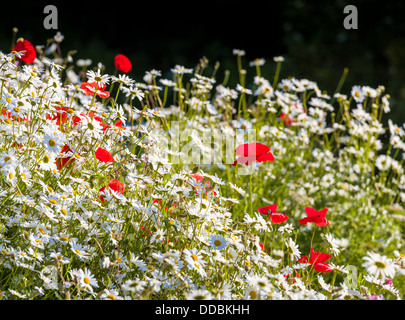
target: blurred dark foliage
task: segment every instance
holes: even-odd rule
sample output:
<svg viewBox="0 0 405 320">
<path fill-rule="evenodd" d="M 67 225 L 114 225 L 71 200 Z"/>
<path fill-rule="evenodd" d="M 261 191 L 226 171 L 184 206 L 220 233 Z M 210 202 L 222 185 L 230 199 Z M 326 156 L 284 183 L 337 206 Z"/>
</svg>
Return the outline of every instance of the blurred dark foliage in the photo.
<svg viewBox="0 0 405 320">
<path fill-rule="evenodd" d="M 236 84 L 236 60 L 232 53 L 233 48 L 246 50 L 244 66 L 252 78 L 256 72 L 249 66 L 248 62 L 256 58 L 266 58 L 266 63 L 262 70 L 262 75 L 272 80 L 275 68 L 274 56 L 282 55 L 286 58 L 281 73 L 282 78 L 290 76 L 316 81 L 321 88 L 333 94 L 344 68 L 349 67 L 349 74 L 341 92 L 349 95 L 352 84 L 375 86 L 384 85 L 391 96 L 392 116 L 398 123 L 405 122 L 404 104 L 405 100 L 405 25 L 404 21 L 405 3 L 397 0 L 375 1 L 368 0 L 346 1 L 321 1 L 285 0 L 276 2 L 266 1 L 143 1 L 112 1 L 108 2 L 80 1 L 47 2 L 39 0 L 28 2 L 5 2 L 1 4 L 2 12 L 0 35 L 0 51 L 9 52 L 12 39 L 12 28 L 17 27 L 19 31 L 17 36 L 26 38 L 36 45 L 43 44 L 59 30 L 65 37 L 61 45 L 63 55 L 73 49 L 78 50 L 75 59 L 90 58 L 95 66 L 99 61 L 106 65 L 106 72 L 114 73 L 113 58 L 118 53 L 123 53 L 130 58 L 134 66 L 130 74 L 137 82 L 141 80 L 146 71 L 153 69 L 161 70 L 164 77 L 170 77 L 170 68 L 177 64 L 193 68 L 203 56 L 208 58 L 212 67 L 218 60 L 222 64 L 216 75 L 220 82 L 226 69 L 231 71 L 231 86 Z M 357 30 L 346 30 L 343 26 L 344 15 L 343 8 L 349 4 L 356 5 L 359 17 Z M 58 10 L 58 30 L 44 30 L 43 23 L 45 16 L 43 9 L 47 4 L 54 4 Z"/>
</svg>

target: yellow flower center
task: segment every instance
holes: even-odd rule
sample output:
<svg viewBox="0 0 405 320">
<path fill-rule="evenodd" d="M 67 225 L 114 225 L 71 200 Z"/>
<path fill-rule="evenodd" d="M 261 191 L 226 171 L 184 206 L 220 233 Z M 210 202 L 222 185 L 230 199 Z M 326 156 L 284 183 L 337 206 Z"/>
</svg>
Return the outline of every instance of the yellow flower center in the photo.
<svg viewBox="0 0 405 320">
<path fill-rule="evenodd" d="M 193 254 L 190 256 L 192 257 L 194 261 L 198 261 L 199 260 L 197 255 Z"/>
<path fill-rule="evenodd" d="M 88 285 L 90 282 L 89 278 L 88 277 L 84 277 L 83 281 Z"/>
<path fill-rule="evenodd" d="M 63 208 L 61 210 L 60 208 L 60 212 L 64 215 L 67 215 L 67 210 Z"/>
<path fill-rule="evenodd" d="M 79 255 L 81 256 L 83 254 L 79 251 L 81 250 L 75 249 L 75 252 Z"/>
<path fill-rule="evenodd" d="M 384 269 L 386 268 L 386 264 L 382 263 L 384 262 L 379 261 L 375 261 L 375 266 L 380 269 Z"/>
<path fill-rule="evenodd" d="M 221 246 L 222 242 L 219 240 L 215 240 L 214 243 L 216 246 Z"/>
<path fill-rule="evenodd" d="M 48 144 L 52 147 L 53 147 L 57 144 L 56 143 L 54 139 L 50 139 L 48 142 Z"/>
<path fill-rule="evenodd" d="M 14 107 L 14 111 L 18 113 L 22 111 L 20 109 L 19 107 Z"/>
<path fill-rule="evenodd" d="M 57 204 L 57 201 L 54 199 L 50 199 L 49 202 L 53 204 Z"/>
<path fill-rule="evenodd" d="M 255 291 L 251 291 L 249 294 L 250 298 L 252 299 L 256 299 L 257 297 L 257 293 Z"/>
<path fill-rule="evenodd" d="M 64 241 L 68 241 L 68 238 L 64 236 L 63 236 L 59 238 L 59 240 Z"/>
</svg>

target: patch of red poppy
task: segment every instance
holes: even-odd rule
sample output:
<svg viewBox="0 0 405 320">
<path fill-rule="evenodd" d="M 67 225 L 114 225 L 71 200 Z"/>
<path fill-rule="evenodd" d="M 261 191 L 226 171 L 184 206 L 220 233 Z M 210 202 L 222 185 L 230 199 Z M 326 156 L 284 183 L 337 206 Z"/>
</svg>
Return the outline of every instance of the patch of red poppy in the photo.
<svg viewBox="0 0 405 320">
<path fill-rule="evenodd" d="M 324 273 L 330 272 L 333 270 L 331 266 L 327 263 L 326 262 L 332 255 L 326 253 L 318 252 L 314 252 L 314 248 L 311 248 L 311 253 L 310 258 L 304 255 L 299 260 L 299 262 L 304 263 L 309 263 L 316 271 Z"/>
<path fill-rule="evenodd" d="M 254 142 L 256 143 L 248 143 L 240 145 L 235 150 L 236 154 L 240 156 L 233 164 L 234 167 L 238 163 L 248 165 L 254 162 L 254 161 L 261 162 L 273 161 L 275 160 L 273 155 L 270 151 L 270 147 L 266 145 L 260 143 Z"/>
<path fill-rule="evenodd" d="M 201 174 L 197 173 L 193 174 L 190 174 L 190 176 L 194 178 L 196 181 L 197 182 L 201 182 L 199 181 L 203 180 L 203 176 Z M 206 183 L 206 190 L 208 190 L 211 186 L 210 181 L 207 180 Z M 217 196 L 216 190 L 215 192 L 213 189 L 213 195 L 216 196 Z M 197 190 L 195 193 L 198 195 L 198 194 Z"/>
<path fill-rule="evenodd" d="M 282 119 L 283 121 L 286 126 L 290 126 L 292 122 L 291 117 L 290 119 L 289 115 L 282 113 L 281 113 L 280 117 L 281 121 Z"/>
<path fill-rule="evenodd" d="M 57 112 L 56 112 L 52 114 L 48 114 L 46 115 L 46 119 L 54 121 L 55 119 L 56 121 L 56 125 L 58 125 L 62 131 L 64 131 L 63 124 L 67 123 L 68 119 L 69 119 L 68 116 L 67 111 L 68 113 L 69 108 L 65 106 L 54 106 Z"/>
<path fill-rule="evenodd" d="M 329 221 L 325 218 L 326 213 L 328 209 L 326 208 L 323 209 L 318 212 L 318 211 L 311 207 L 305 207 L 305 210 L 308 216 L 304 218 L 299 220 L 298 222 L 303 225 L 313 222 L 314 223 L 318 226 L 321 227 L 327 226 L 329 225 Z"/>
<path fill-rule="evenodd" d="M 70 164 L 74 162 L 76 160 L 72 157 L 66 157 L 64 158 L 60 158 L 56 159 L 57 169 L 60 170 L 64 167 L 69 163 Z M 72 151 L 66 143 L 62 148 L 61 153 L 65 153 L 72 152 Z M 72 159 L 74 160 L 71 160 Z"/>
<path fill-rule="evenodd" d="M 154 203 L 156 203 L 161 206 L 162 204 L 162 200 L 158 200 L 156 199 L 155 198 Z M 168 213 L 169 215 L 173 212 L 173 208 L 171 208 Z M 164 207 L 164 211 L 167 211 L 168 210 L 166 204 Z M 176 207 L 175 203 L 174 205 L 173 203 L 173 207 Z"/>
<path fill-rule="evenodd" d="M 100 161 L 104 163 L 108 163 L 116 161 L 114 159 L 108 151 L 100 147 L 96 150 L 95 154 L 96 158 Z"/>
<path fill-rule="evenodd" d="M 272 222 L 277 224 L 280 223 L 281 223 L 289 219 L 289 217 L 282 213 L 280 213 L 276 212 L 277 208 L 277 204 L 274 204 L 261 208 L 256 209 L 262 214 L 265 215 L 269 215 L 270 218 Z"/>
<path fill-rule="evenodd" d="M 94 95 L 94 93 L 95 93 L 102 98 L 107 98 L 111 95 L 110 94 L 108 91 L 104 91 L 104 90 L 106 87 L 106 85 L 104 84 L 99 84 L 96 82 L 82 82 L 80 87 L 85 95 Z"/>
<path fill-rule="evenodd" d="M 130 60 L 125 55 L 121 54 L 117 54 L 115 57 L 114 62 L 116 68 L 120 71 L 124 73 L 128 73 L 132 68 L 132 64 Z"/>
<path fill-rule="evenodd" d="M 125 188 L 123 184 L 123 183 L 116 179 L 111 179 L 108 184 L 108 187 L 116 192 L 123 193 L 125 192 Z M 103 192 L 106 188 L 106 186 L 104 186 L 99 189 L 99 192 Z M 104 197 L 100 195 L 100 199 L 103 203 L 104 201 Z"/>
<path fill-rule="evenodd" d="M 35 48 L 32 43 L 27 40 L 21 38 L 17 40 L 17 42 L 12 50 L 12 51 L 19 52 L 24 51 L 21 55 L 20 60 L 26 63 L 33 63 L 35 60 L 37 56 L 35 49 Z"/>
<path fill-rule="evenodd" d="M 264 244 L 260 242 L 259 243 L 259 244 L 261 248 L 261 249 L 264 253 L 265 249 Z"/>
</svg>

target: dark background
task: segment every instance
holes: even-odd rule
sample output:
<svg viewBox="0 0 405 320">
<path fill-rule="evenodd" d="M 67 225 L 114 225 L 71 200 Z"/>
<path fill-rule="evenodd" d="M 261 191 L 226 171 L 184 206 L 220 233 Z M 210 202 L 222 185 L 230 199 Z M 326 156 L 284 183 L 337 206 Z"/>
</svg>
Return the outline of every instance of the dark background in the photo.
<svg viewBox="0 0 405 320">
<path fill-rule="evenodd" d="M 74 58 L 91 58 L 94 65 L 101 61 L 106 67 L 106 72 L 114 73 L 113 57 L 118 53 L 126 54 L 133 62 L 133 69 L 129 75 L 140 82 L 145 72 L 154 69 L 161 70 L 163 77 L 171 77 L 170 68 L 177 64 L 193 68 L 204 55 L 213 66 L 217 60 L 222 64 L 216 76 L 220 82 L 226 68 L 231 71 L 232 86 L 236 84 L 236 60 L 232 53 L 233 48 L 246 50 L 244 66 L 252 78 L 256 72 L 249 66 L 248 62 L 256 58 L 265 58 L 266 62 L 261 74 L 272 81 L 275 69 L 274 56 L 283 55 L 285 59 L 280 76 L 284 78 L 291 76 L 316 81 L 321 89 L 333 93 L 345 67 L 349 67 L 349 74 L 341 92 L 349 95 L 352 84 L 373 86 L 384 85 L 391 96 L 392 116 L 397 124 L 405 121 L 404 105 L 405 99 L 405 3 L 399 0 L 371 1 L 362 0 L 352 1 L 305 1 L 301 0 L 259 1 L 205 1 L 68 1 L 60 2 L 32 1 L 27 3 L 14 1 L 1 4 L 0 51 L 9 52 L 12 39 L 12 27 L 20 29 L 16 37 L 23 37 L 31 41 L 34 45 L 45 44 L 47 38 L 53 37 L 59 30 L 65 37 L 61 45 L 63 55 L 73 49 L 79 50 Z M 45 30 L 43 26 L 44 15 L 43 10 L 50 3 L 58 8 L 58 30 Z M 343 26 L 344 17 L 343 8 L 350 4 L 358 8 L 358 30 L 346 30 Z"/>
</svg>

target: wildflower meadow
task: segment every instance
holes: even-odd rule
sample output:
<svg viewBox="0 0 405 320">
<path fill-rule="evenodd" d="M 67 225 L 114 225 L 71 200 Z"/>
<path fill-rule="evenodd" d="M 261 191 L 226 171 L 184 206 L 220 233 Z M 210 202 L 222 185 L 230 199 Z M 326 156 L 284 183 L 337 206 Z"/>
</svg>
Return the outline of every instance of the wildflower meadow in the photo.
<svg viewBox="0 0 405 320">
<path fill-rule="evenodd" d="M 170 70 L 149 70 L 142 79 L 132 79 L 127 73 L 138 64 L 119 53 L 113 61 L 94 62 L 92 57 L 76 59 L 74 50 L 62 56 L 59 49 L 64 37 L 59 32 L 44 46 L 33 44 L 28 39 L 16 37 L 13 49 L 0 54 L 0 299 L 57 300 L 342 300 L 402 300 L 405 290 L 405 249 L 404 228 L 405 174 L 404 170 L 405 126 L 389 118 L 390 96 L 384 87 L 353 86 L 349 91 L 341 91 L 348 71 L 336 75 L 336 92 L 324 92 L 313 79 L 280 78 L 284 58 L 246 60 L 244 48 L 230 51 L 239 73 L 233 74 L 204 57 L 191 66 L 174 65 Z M 275 63 L 275 73 L 269 78 L 262 77 L 261 66 Z M 114 74 L 105 73 L 106 66 L 114 67 Z M 230 78 L 237 80 L 237 86 L 229 86 Z"/>
</svg>

